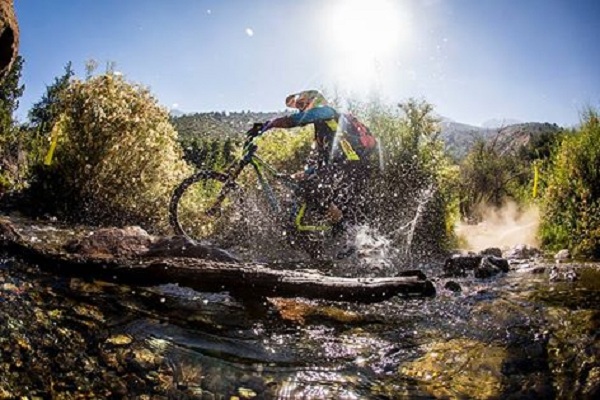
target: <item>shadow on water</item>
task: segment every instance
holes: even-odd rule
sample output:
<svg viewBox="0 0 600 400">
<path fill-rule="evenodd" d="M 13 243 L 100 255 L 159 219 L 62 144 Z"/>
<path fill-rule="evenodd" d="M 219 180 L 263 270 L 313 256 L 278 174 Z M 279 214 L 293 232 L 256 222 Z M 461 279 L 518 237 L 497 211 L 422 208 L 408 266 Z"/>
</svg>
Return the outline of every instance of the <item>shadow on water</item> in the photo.
<svg viewBox="0 0 600 400">
<path fill-rule="evenodd" d="M 573 282 L 550 282 L 547 274 L 535 275 L 512 272 L 493 280 L 459 279 L 460 293 L 444 289 L 446 278 L 436 278 L 438 295 L 431 299 L 393 299 L 377 304 L 360 304 L 288 299 L 236 299 L 225 293 L 200 293 L 174 285 L 146 288 L 134 288 L 112 283 L 90 282 L 46 276 L 34 267 L 4 261 L 1 269 L 0 304 L 7 313 L 8 301 L 35 309 L 32 326 L 4 324 L 6 337 L 33 337 L 44 322 L 36 314 L 56 315 L 52 322 L 56 328 L 86 332 L 88 344 L 82 351 L 101 351 L 100 361 L 96 367 L 130 374 L 141 373 L 144 391 L 170 394 L 174 398 L 221 398 L 357 399 L 436 398 L 597 398 L 600 382 L 600 272 L 596 266 L 580 267 L 580 280 Z"/>
</svg>

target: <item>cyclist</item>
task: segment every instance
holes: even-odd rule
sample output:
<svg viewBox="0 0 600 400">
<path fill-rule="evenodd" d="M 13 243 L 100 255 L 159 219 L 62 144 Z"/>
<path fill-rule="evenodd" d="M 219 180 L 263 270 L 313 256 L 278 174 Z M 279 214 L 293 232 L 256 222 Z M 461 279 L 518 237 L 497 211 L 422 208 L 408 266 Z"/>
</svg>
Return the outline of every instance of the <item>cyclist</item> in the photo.
<svg viewBox="0 0 600 400">
<path fill-rule="evenodd" d="M 286 106 L 297 109 L 298 112 L 270 120 L 262 126 L 261 134 L 273 128 L 290 128 L 314 124 L 314 140 L 312 150 L 303 171 L 295 173 L 292 177 L 301 182 L 302 194 L 307 201 L 312 202 L 325 212 L 330 222 L 335 224 L 341 221 L 343 217 L 358 217 L 363 206 L 367 181 L 370 174 L 369 152 L 345 139 L 343 133 L 346 129 L 347 119 L 330 106 L 324 96 L 318 90 L 308 90 L 286 96 Z"/>
</svg>

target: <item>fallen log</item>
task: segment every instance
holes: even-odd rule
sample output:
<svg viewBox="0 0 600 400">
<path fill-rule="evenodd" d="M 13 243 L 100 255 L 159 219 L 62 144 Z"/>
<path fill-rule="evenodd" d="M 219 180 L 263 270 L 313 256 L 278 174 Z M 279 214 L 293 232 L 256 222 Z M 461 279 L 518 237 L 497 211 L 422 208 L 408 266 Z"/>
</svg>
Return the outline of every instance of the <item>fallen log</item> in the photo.
<svg viewBox="0 0 600 400">
<path fill-rule="evenodd" d="M 386 278 L 349 278 L 328 276 L 315 272 L 271 269 L 267 264 L 235 263 L 185 257 L 146 257 L 142 256 L 121 258 L 84 256 L 77 254 L 68 254 L 44 249 L 23 239 L 19 233 L 7 223 L 0 223 L 0 246 L 11 255 L 26 262 L 36 264 L 45 270 L 64 275 L 103 280 L 113 282 L 141 286 L 174 283 L 200 291 L 216 292 L 227 291 L 234 295 L 249 297 L 300 297 L 342 301 L 373 302 L 381 301 L 394 296 L 413 297 L 435 296 L 435 289 L 432 283 L 419 274 Z"/>
</svg>

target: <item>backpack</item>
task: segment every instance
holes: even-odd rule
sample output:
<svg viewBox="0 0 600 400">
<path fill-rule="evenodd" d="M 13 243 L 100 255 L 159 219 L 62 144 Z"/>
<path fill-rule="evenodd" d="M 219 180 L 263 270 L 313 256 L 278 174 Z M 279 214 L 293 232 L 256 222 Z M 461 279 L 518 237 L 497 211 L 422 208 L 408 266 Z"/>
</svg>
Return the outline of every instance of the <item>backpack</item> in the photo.
<svg viewBox="0 0 600 400">
<path fill-rule="evenodd" d="M 377 140 L 368 127 L 361 122 L 353 115 L 349 113 L 343 113 L 340 118 L 342 130 L 345 134 L 345 138 L 349 141 L 353 148 L 363 156 L 368 156 L 377 148 Z"/>
</svg>

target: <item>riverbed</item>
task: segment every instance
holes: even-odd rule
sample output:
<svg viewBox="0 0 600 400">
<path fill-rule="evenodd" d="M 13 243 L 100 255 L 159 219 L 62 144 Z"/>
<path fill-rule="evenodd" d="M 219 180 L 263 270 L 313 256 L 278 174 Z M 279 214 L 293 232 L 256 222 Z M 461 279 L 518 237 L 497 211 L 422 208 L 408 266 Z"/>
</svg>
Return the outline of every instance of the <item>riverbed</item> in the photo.
<svg viewBox="0 0 600 400">
<path fill-rule="evenodd" d="M 394 298 L 375 304 L 275 298 L 234 298 L 228 292 L 200 293 L 178 285 L 141 287 L 55 276 L 11 258 L 0 259 L 0 398 L 91 398 L 291 399 L 512 398 L 598 398 L 600 387 L 600 273 L 598 265 L 590 263 L 560 264 L 558 269 L 539 260 L 529 265 L 514 265 L 509 273 L 486 279 L 442 277 L 441 265 L 428 264 L 428 274 L 436 284 L 437 294 L 434 298 L 416 299 Z M 556 279 L 556 271 L 571 271 L 575 274 Z"/>
</svg>

